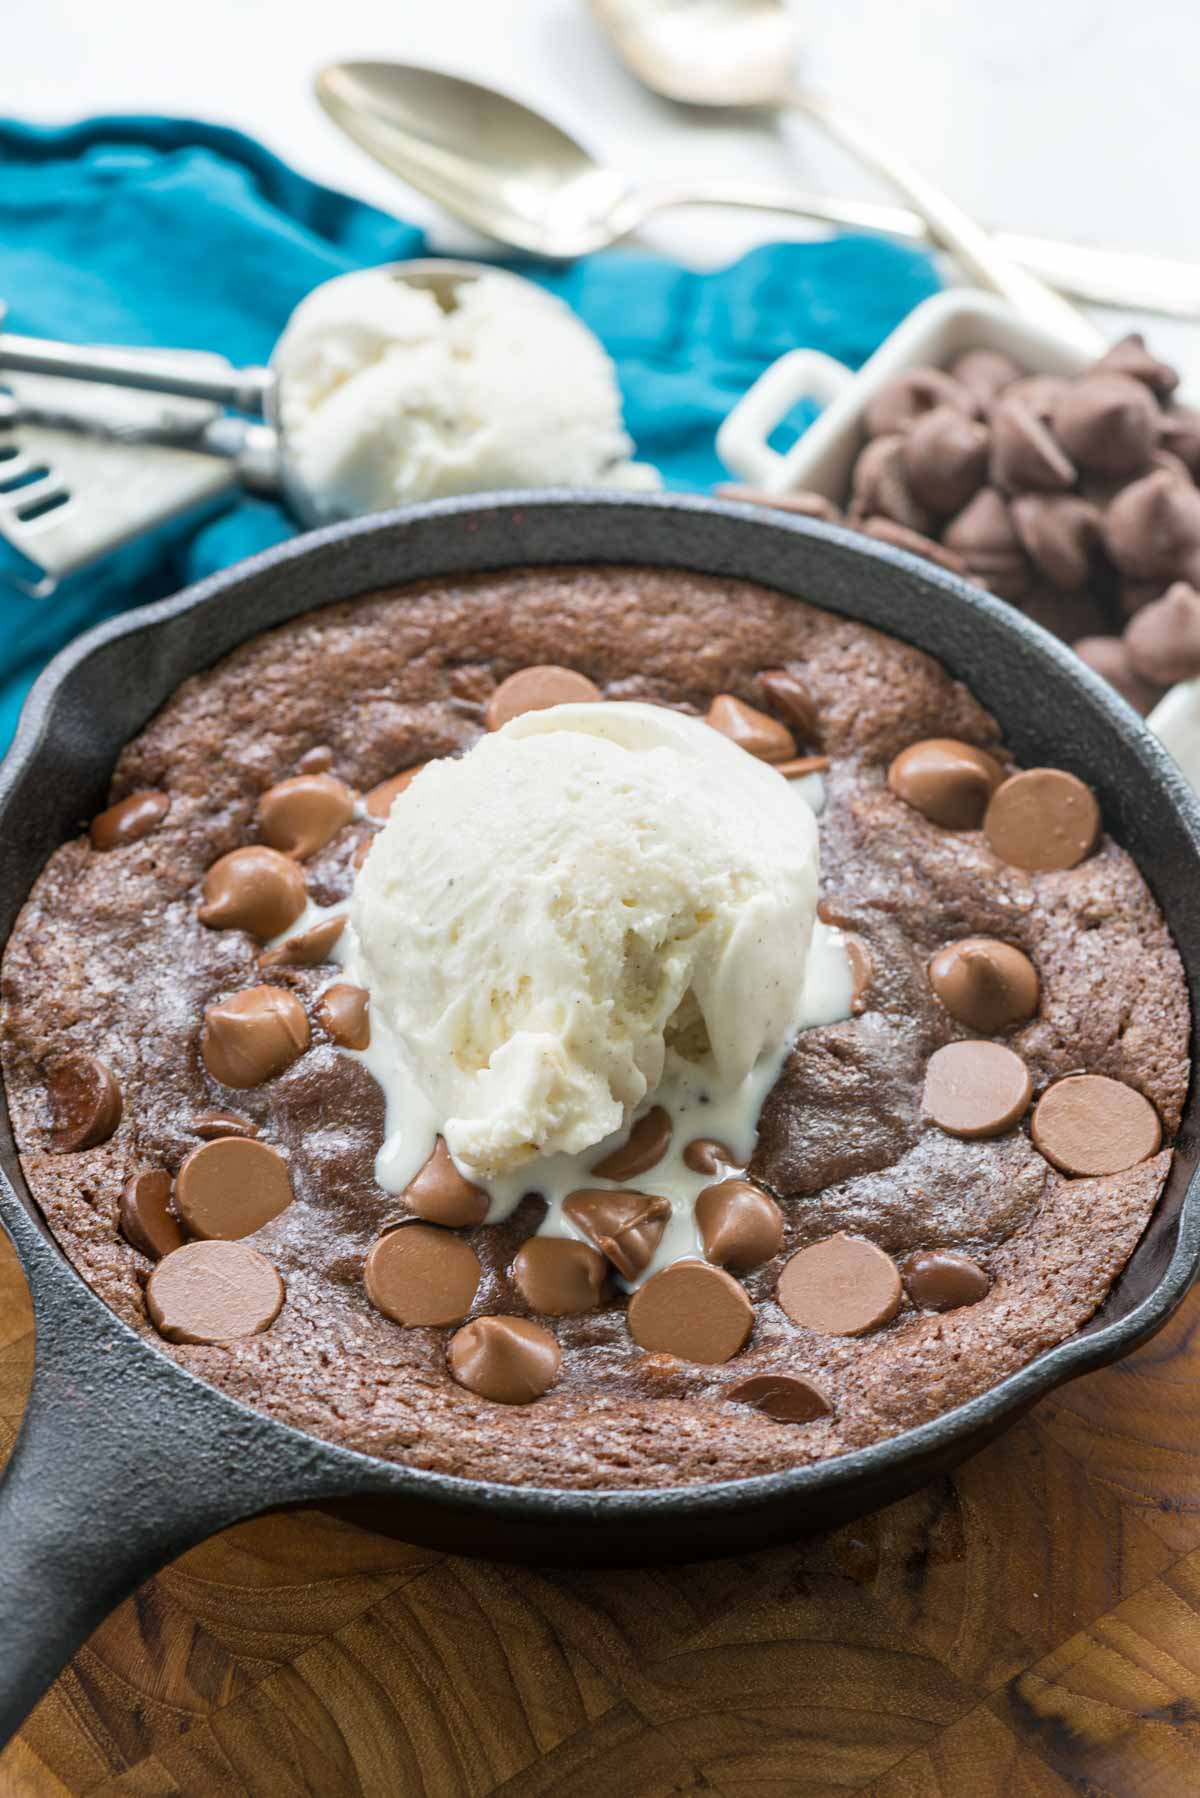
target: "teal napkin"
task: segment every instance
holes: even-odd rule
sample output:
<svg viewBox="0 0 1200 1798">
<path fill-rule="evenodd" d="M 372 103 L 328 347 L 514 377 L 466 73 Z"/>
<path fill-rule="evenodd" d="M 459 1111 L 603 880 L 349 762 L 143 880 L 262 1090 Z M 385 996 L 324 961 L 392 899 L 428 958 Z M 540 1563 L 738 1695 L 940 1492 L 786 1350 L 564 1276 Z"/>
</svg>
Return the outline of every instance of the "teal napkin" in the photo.
<svg viewBox="0 0 1200 1798">
<path fill-rule="evenodd" d="M 349 270 L 424 253 L 424 236 L 412 225 L 300 176 L 254 141 L 228 128 L 165 118 L 98 118 L 63 129 L 0 122 L 0 297 L 9 303 L 9 329 L 65 339 L 215 350 L 238 362 L 264 363 L 295 304 L 317 283 Z M 798 345 L 812 346 L 856 366 L 937 282 L 927 255 L 881 240 L 848 236 L 819 243 L 771 245 L 715 272 L 699 274 L 642 252 L 612 251 L 563 268 L 522 262 L 521 270 L 567 300 L 599 335 L 618 367 L 628 425 L 641 458 L 657 464 L 671 489 L 702 490 L 723 477 L 713 439 L 725 413 L 774 357 Z M 75 578 L 47 602 L 0 591 L 0 749 L 8 744 L 25 691 L 46 659 L 80 630 L 115 612 L 148 601 L 294 534 L 295 526 L 278 504 L 247 497 L 202 527 L 168 526 Z"/>
</svg>

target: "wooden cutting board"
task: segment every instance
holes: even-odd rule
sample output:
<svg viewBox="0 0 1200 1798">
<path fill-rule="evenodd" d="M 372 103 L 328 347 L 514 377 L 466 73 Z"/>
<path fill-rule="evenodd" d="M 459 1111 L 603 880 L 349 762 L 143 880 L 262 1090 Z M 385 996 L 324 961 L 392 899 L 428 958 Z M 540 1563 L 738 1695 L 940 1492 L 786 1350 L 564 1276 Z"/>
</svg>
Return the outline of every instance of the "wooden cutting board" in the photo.
<svg viewBox="0 0 1200 1798">
<path fill-rule="evenodd" d="M 312 1510 L 226 1530 L 155 1577 L 98 1630 L 0 1759 L 3 1797 L 214 1795 L 561 1798 L 698 1793 L 734 1798 L 868 1792 L 874 1798 L 1062 1798 L 1200 1793 L 1200 1292 L 1161 1335 L 1131 1360 L 1067 1387 L 951 1479 L 838 1532 L 738 1560 L 659 1571 L 544 1573 L 452 1558 L 401 1545 Z M 31 1321 L 22 1278 L 0 1233 L 0 1448 L 6 1452 L 18 1423 L 32 1360 Z"/>
</svg>

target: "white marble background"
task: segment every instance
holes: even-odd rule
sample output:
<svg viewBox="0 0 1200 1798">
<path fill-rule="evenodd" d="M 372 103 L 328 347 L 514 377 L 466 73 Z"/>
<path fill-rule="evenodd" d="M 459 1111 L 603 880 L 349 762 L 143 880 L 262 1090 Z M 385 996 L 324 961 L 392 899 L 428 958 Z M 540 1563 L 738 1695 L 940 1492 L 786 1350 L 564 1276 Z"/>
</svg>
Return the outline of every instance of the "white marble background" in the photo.
<svg viewBox="0 0 1200 1798">
<path fill-rule="evenodd" d="M 846 194 L 882 196 L 884 190 L 803 124 L 735 123 L 673 108 L 642 91 L 615 61 L 580 0 L 137 0 L 11 0 L 0 63 L 0 110 L 35 119 L 58 121 L 98 111 L 151 110 L 210 117 L 254 132 L 305 172 L 415 218 L 430 219 L 429 208 L 340 135 L 311 98 L 312 75 L 324 62 L 345 56 L 391 57 L 441 66 L 508 89 L 549 111 L 593 149 L 632 171 L 757 174 Z M 802 74 L 844 94 L 886 136 L 984 220 L 1009 227 L 1200 259 L 1200 207 L 1196 199 L 1200 3 L 1188 0 L 792 0 L 806 36 Z M 693 212 L 664 219 L 652 229 L 655 243 L 699 265 L 721 261 L 751 243 L 787 230 L 779 219 Z M 1200 326 L 1154 325 L 1154 343 L 1200 375 Z"/>
</svg>

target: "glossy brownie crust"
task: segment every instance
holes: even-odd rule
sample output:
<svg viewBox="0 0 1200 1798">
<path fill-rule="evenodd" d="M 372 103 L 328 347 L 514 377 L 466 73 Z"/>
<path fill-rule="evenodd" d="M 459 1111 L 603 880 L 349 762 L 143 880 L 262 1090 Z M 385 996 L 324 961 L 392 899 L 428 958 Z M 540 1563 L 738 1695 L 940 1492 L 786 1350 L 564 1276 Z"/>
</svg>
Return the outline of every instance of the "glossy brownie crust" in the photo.
<svg viewBox="0 0 1200 1798">
<path fill-rule="evenodd" d="M 634 568 L 521 571 L 429 585 L 312 614 L 243 647 L 211 673 L 187 683 L 118 763 L 111 796 L 161 786 L 173 801 L 164 826 L 138 844 L 97 855 L 84 836 L 57 852 L 36 885 L 5 954 L 2 1062 L 28 1182 L 72 1260 L 117 1313 L 151 1336 L 141 1292 L 150 1264 L 115 1231 L 122 1182 L 139 1166 L 176 1167 L 197 1142 L 190 1119 L 232 1104 L 288 1155 L 298 1201 L 252 1240 L 284 1273 L 288 1302 L 268 1333 L 220 1348 L 159 1346 L 247 1403 L 330 1440 L 446 1473 L 553 1487 L 654 1486 L 744 1476 L 808 1462 L 915 1425 L 988 1386 L 1079 1326 L 1093 1311 L 1139 1238 L 1166 1175 L 1167 1153 L 1125 1175 L 1072 1184 L 1052 1171 L 1021 1132 L 985 1143 L 960 1142 L 921 1122 L 920 1093 L 928 1053 L 961 1033 L 929 993 L 924 964 L 942 943 L 969 934 L 1004 936 L 1032 956 L 1043 978 L 1040 1014 L 1010 1039 L 1042 1084 L 1081 1067 L 1128 1081 L 1155 1102 L 1170 1138 L 1187 1088 L 1187 1004 L 1180 963 L 1140 875 L 1111 842 L 1071 872 L 1031 876 L 997 862 L 978 834 L 947 835 L 906 808 L 883 784 L 890 757 L 917 738 L 948 734 L 997 748 L 992 719 L 929 659 L 904 645 L 746 583 Z M 622 1303 L 553 1325 L 565 1353 L 562 1382 L 532 1408 L 496 1407 L 455 1385 L 444 1370 L 444 1330 L 400 1330 L 370 1309 L 361 1284 L 361 1261 L 383 1222 L 403 1210 L 370 1176 L 383 1113 L 373 1081 L 314 1029 L 314 1048 L 275 1082 L 235 1096 L 210 1080 L 196 1050 L 204 1006 L 259 979 L 256 944 L 237 932 L 208 932 L 194 918 L 199 879 L 215 857 L 251 839 L 256 798 L 318 743 L 334 748 L 334 770 L 361 788 L 474 740 L 492 686 L 516 667 L 555 660 L 585 671 L 612 698 L 644 697 L 703 709 L 717 690 L 763 704 L 758 671 L 793 663 L 816 702 L 831 773 L 822 833 L 823 889 L 833 911 L 868 944 L 875 972 L 863 1016 L 803 1037 L 767 1106 L 753 1174 L 779 1197 L 788 1221 L 783 1256 L 745 1282 L 759 1314 L 749 1349 L 718 1369 L 642 1354 L 627 1336 Z M 937 1316 L 904 1309 L 888 1327 L 862 1340 L 820 1338 L 791 1325 L 770 1297 L 783 1258 L 837 1228 L 869 1236 L 897 1257 L 930 1245 L 963 1248 L 991 1271 L 993 1289 L 980 1304 Z M 122 1082 L 125 1117 L 109 1143 L 71 1157 L 49 1153 L 43 1068 L 70 1048 L 99 1054 Z M 835 1401 L 832 1418 L 784 1426 L 719 1396 L 752 1374 L 790 1368 L 817 1376 Z M 525 1310 L 505 1270 L 541 1208 L 530 1199 L 506 1225 L 472 1233 L 485 1269 L 474 1312 Z M 367 828 L 354 823 L 306 865 L 312 897 L 328 904 L 349 890 L 351 854 Z M 325 968 L 274 973 L 308 1003 L 332 976 Z"/>
</svg>

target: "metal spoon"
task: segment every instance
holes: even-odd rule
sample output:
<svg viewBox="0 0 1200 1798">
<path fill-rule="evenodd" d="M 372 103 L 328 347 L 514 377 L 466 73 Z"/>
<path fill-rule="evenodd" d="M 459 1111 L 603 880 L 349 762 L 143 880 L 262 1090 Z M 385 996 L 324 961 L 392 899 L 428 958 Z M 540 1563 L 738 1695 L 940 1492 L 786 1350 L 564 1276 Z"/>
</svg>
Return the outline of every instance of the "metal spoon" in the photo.
<svg viewBox="0 0 1200 1798">
<path fill-rule="evenodd" d="M 793 109 L 806 115 L 898 190 L 923 219 L 933 239 L 952 253 L 980 285 L 1003 296 L 1021 313 L 1073 341 L 1095 343 L 1095 331 L 1068 302 L 1006 255 L 995 239 L 950 198 L 832 99 L 794 85 L 792 74 L 798 47 L 797 26 L 781 0 L 588 0 L 593 14 L 612 38 L 621 57 L 644 84 L 671 99 L 697 105 Z"/>
<path fill-rule="evenodd" d="M 338 125 L 376 160 L 456 216 L 493 238 L 539 256 L 565 260 L 609 246 L 661 210 L 688 205 L 723 205 L 775 213 L 929 243 L 931 234 L 922 217 L 908 208 L 829 198 L 764 182 L 710 179 L 700 184 L 659 181 L 636 184 L 618 170 L 598 164 L 578 142 L 542 115 L 497 91 L 431 70 L 396 63 L 358 62 L 329 65 L 317 78 L 317 96 Z M 1092 303 L 1200 317 L 1200 269 L 1178 261 L 1106 252 L 1038 238 L 997 236 L 992 242 L 1018 260 L 1051 276 L 1057 285 Z"/>
</svg>

